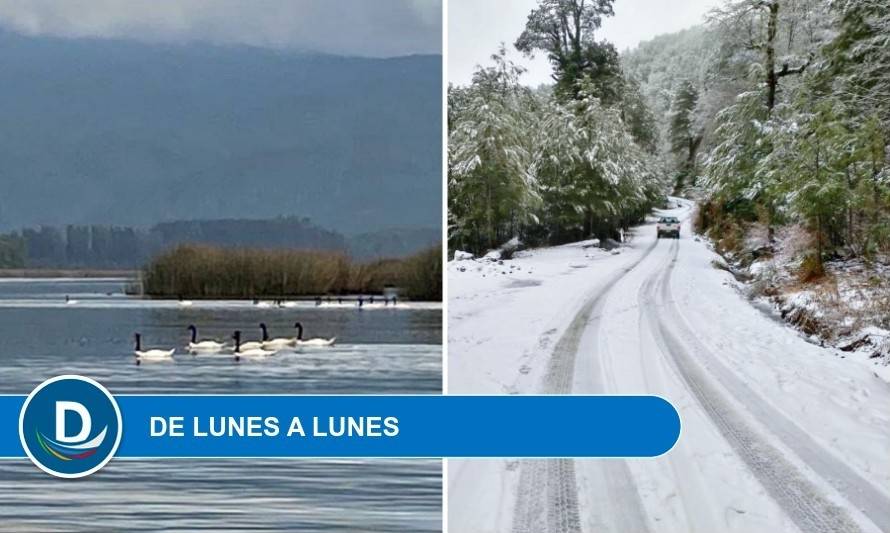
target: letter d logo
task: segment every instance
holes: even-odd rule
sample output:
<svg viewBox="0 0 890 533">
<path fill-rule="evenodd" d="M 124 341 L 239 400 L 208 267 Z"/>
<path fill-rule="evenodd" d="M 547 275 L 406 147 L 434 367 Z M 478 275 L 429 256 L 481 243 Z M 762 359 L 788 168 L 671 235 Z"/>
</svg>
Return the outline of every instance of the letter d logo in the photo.
<svg viewBox="0 0 890 533">
<path fill-rule="evenodd" d="M 81 441 L 85 441 L 91 430 L 91 417 L 83 404 L 69 401 L 56 401 L 56 430 L 55 432 L 56 440 L 63 443 L 75 443 Z M 79 433 L 72 437 L 67 434 L 65 421 L 67 412 L 74 412 L 80 417 L 81 423 L 81 429 Z"/>
<path fill-rule="evenodd" d="M 66 375 L 47 380 L 32 391 L 23 405 L 19 421 L 20 438 L 26 454 L 40 469 L 54 476 L 65 478 L 78 478 L 92 474 L 108 463 L 116 451 L 120 441 L 122 424 L 120 411 L 114 398 L 103 386 L 91 379 L 74 375 Z"/>
</svg>

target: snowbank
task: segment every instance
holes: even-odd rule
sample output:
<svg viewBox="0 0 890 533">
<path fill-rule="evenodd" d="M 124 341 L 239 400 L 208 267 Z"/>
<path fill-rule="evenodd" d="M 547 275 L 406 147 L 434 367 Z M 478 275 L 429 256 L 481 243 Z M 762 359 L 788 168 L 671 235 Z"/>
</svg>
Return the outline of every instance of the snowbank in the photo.
<svg viewBox="0 0 890 533">
<path fill-rule="evenodd" d="M 875 374 L 890 382 L 890 258 L 880 258 L 869 264 L 860 258 L 826 261 L 826 276 L 813 282 L 801 283 L 798 275 L 804 255 L 810 248 L 811 236 L 798 225 L 777 230 L 773 243 L 766 238 L 766 229 L 761 225 L 754 225 L 748 230 L 742 251 L 725 255 L 738 279 L 747 281 L 740 286 L 748 296 L 763 307 L 772 307 L 781 318 L 794 326 L 813 343 L 836 348 L 850 354 L 851 358 L 869 363 Z"/>
</svg>

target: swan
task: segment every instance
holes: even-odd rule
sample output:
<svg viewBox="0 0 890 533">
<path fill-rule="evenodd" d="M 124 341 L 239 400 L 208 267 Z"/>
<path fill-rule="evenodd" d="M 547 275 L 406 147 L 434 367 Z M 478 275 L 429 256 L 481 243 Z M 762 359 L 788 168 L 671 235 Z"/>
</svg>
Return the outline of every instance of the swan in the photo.
<svg viewBox="0 0 890 533">
<path fill-rule="evenodd" d="M 191 339 L 188 344 L 188 348 L 191 353 L 216 353 L 226 348 L 226 344 L 212 340 L 205 340 L 197 341 L 197 327 L 189 324 L 188 329 L 191 333 Z"/>
<path fill-rule="evenodd" d="M 65 303 L 68 305 L 73 305 L 78 303 L 78 300 L 71 299 L 69 295 L 66 295 L 65 298 Z"/>
<path fill-rule="evenodd" d="M 296 341 L 296 346 L 319 347 L 325 347 L 334 345 L 336 338 L 336 336 L 328 339 L 320 338 L 302 339 L 303 331 L 303 327 L 300 322 L 296 322 L 294 327 L 298 330 Z"/>
<path fill-rule="evenodd" d="M 298 338 L 279 338 L 269 339 L 266 323 L 260 323 L 260 327 L 262 330 L 262 348 L 265 349 L 280 350 L 286 348 L 295 346 L 298 342 Z"/>
<path fill-rule="evenodd" d="M 243 358 L 252 359 L 264 358 L 271 355 L 274 355 L 274 351 L 265 350 L 259 347 L 253 348 L 244 348 L 248 344 L 257 344 L 255 343 L 249 343 L 242 345 L 240 341 L 241 335 L 241 331 L 237 330 L 233 333 L 233 338 L 235 341 L 234 355 L 235 361 L 239 361 Z"/>
<path fill-rule="evenodd" d="M 184 300 L 182 296 L 179 296 L 178 301 L 179 305 L 185 307 L 189 307 L 193 305 L 193 302 L 190 300 Z"/>
<path fill-rule="evenodd" d="M 240 343 L 240 349 L 245 350 L 263 349 L 263 341 L 249 341 L 247 342 Z M 239 339 L 240 337 L 240 331 L 239 333 Z"/>
<path fill-rule="evenodd" d="M 175 349 L 166 350 L 160 349 L 142 350 L 140 333 L 135 333 L 135 348 L 134 353 L 136 357 L 137 365 L 141 363 L 141 361 L 163 361 L 172 360 Z"/>
</svg>

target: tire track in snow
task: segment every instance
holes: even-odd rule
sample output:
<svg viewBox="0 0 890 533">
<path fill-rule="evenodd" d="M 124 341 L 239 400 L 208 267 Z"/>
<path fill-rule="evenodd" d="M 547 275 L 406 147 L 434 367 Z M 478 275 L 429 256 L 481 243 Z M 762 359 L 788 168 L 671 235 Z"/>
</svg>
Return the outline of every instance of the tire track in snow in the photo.
<svg viewBox="0 0 890 533">
<path fill-rule="evenodd" d="M 696 468 L 693 464 L 697 459 L 695 455 L 690 453 L 682 442 L 662 458 L 668 462 L 673 482 L 674 492 L 678 497 L 687 530 L 700 532 L 721 531 L 727 527 L 727 523 L 716 514 L 709 501 L 708 492 L 711 481 L 705 477 L 696 475 Z M 644 311 L 657 304 L 649 297 L 658 274 L 666 269 L 672 259 L 673 246 L 679 246 L 679 242 L 675 241 L 656 271 L 646 277 L 639 286 L 636 295 L 638 318 L 638 336 L 641 340 L 645 337 L 651 338 L 655 344 L 644 348 L 641 341 L 639 363 L 645 386 L 643 390 L 650 392 L 658 390 L 663 397 L 672 397 L 667 391 L 667 382 L 678 383 L 679 388 L 685 388 L 685 383 L 666 355 L 660 355 L 657 337 L 653 332 L 656 327 L 650 319 L 650 313 Z M 685 419 L 683 433 L 687 431 Z"/>
<path fill-rule="evenodd" d="M 582 533 L 574 459 L 558 459 L 533 459 L 521 461 L 512 529 L 514 533 Z M 601 289 L 590 298 L 576 314 L 554 348 L 542 384 L 541 394 L 571 394 L 576 359 L 580 341 L 595 311 L 602 308 L 606 296 L 615 284 L 648 257 L 658 244 L 657 238 L 640 257 L 605 280 Z M 605 475 L 622 494 L 628 494 L 632 489 L 636 501 L 623 502 L 626 507 L 618 510 L 624 523 L 632 525 L 633 531 L 642 532 L 647 531 L 645 518 L 632 479 L 625 463 L 611 460 L 604 463 Z"/>
<path fill-rule="evenodd" d="M 672 250 L 672 260 L 664 273 L 655 272 L 647 284 L 650 291 L 648 297 L 656 303 L 645 307 L 649 318 L 657 326 L 652 332 L 690 390 L 723 436 L 764 488 L 802 531 L 817 533 L 857 532 L 862 531 L 846 511 L 827 498 L 820 489 L 804 476 L 795 465 L 785 459 L 782 452 L 764 439 L 751 427 L 713 384 L 706 372 L 691 356 L 666 322 L 664 308 L 670 306 L 675 313 L 677 308 L 672 303 L 669 287 L 669 282 L 679 251 L 679 245 Z M 751 397 L 739 398 L 746 403 L 753 401 Z M 684 330 L 683 326 L 674 325 L 678 330 Z M 687 331 L 685 336 L 695 335 Z"/>
</svg>

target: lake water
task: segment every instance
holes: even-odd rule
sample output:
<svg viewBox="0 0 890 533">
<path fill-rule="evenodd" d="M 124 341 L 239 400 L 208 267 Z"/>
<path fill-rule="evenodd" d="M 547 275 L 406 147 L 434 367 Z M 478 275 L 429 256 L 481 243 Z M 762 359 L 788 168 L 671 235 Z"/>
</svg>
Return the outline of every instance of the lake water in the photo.
<svg viewBox="0 0 890 533">
<path fill-rule="evenodd" d="M 0 280 L 0 393 L 26 394 L 43 379 L 70 372 L 95 378 L 114 393 L 295 393 L 439 394 L 441 390 L 441 307 L 437 305 L 400 303 L 397 308 L 317 306 L 308 301 L 294 308 L 259 308 L 250 302 L 198 301 L 187 307 L 176 302 L 140 300 L 123 295 L 126 280 Z M 441 527 L 441 463 L 428 460 L 166 460 L 144 461 L 118 459 L 87 479 L 70 482 L 53 480 L 26 461 L 0 460 L 0 531 L 195 531 L 439 531 Z M 191 356 L 182 349 L 189 340 L 187 325 L 196 324 L 200 337 L 228 340 L 237 328 L 246 341 L 260 338 L 259 322 L 266 322 L 273 337 L 294 336 L 294 321 L 304 324 L 304 337 L 337 337 L 336 347 L 275 356 L 261 362 L 237 363 L 229 356 Z M 144 347 L 177 348 L 175 362 L 135 365 L 132 335 L 142 332 Z M 65 304 L 66 295 L 77 303 Z"/>
</svg>

